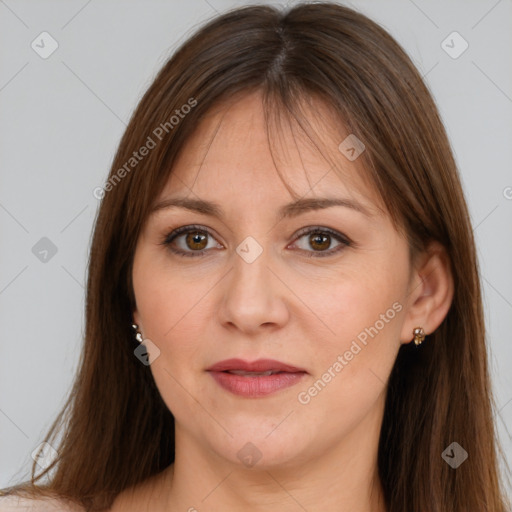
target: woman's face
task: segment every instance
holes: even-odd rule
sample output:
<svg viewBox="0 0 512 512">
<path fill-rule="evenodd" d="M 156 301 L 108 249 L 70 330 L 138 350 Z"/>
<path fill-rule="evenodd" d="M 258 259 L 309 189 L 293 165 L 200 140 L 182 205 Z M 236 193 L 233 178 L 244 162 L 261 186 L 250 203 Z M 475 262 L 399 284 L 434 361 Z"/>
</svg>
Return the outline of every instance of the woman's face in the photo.
<svg viewBox="0 0 512 512">
<path fill-rule="evenodd" d="M 358 453 L 378 437 L 384 404 L 385 386 L 401 343 L 412 340 L 412 326 L 406 326 L 410 267 L 408 246 L 360 178 L 360 161 L 348 159 L 338 148 L 343 139 L 320 104 L 309 120 L 325 144 L 332 148 L 350 181 L 339 176 L 312 146 L 291 133 L 282 130 L 278 165 L 287 183 L 311 208 L 290 207 L 294 200 L 276 172 L 265 129 L 260 95 L 254 94 L 210 114 L 188 140 L 161 195 L 154 201 L 161 206 L 151 214 L 138 242 L 132 271 L 136 305 L 135 317 L 154 359 L 150 367 L 159 391 L 175 419 L 177 449 L 238 464 L 267 466 L 297 464 L 348 446 Z M 169 205 L 176 198 L 215 203 L 219 214 Z M 214 364 L 235 358 L 250 363 L 262 359 L 280 362 L 254 367 L 233 363 L 231 371 L 208 371 Z M 347 203 L 317 209 L 311 199 L 344 199 Z M 254 369 L 286 371 L 285 364 L 300 370 L 255 377 Z M 175 229 L 193 225 L 189 230 L 176 234 Z"/>
</svg>

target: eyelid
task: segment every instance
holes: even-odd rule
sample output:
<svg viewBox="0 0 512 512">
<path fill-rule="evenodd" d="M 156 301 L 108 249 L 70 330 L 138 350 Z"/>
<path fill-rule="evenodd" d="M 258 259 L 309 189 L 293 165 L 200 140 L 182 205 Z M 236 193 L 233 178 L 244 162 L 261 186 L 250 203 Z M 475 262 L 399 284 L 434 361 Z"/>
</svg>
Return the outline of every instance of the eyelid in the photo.
<svg viewBox="0 0 512 512">
<path fill-rule="evenodd" d="M 306 257 L 314 257 L 319 258 L 333 256 L 339 253 L 345 247 L 350 247 L 354 245 L 351 239 L 339 231 L 323 226 L 308 226 L 301 229 L 294 234 L 294 240 L 291 245 L 295 244 L 299 239 L 306 235 L 311 235 L 317 233 L 325 233 L 337 240 L 341 244 L 338 247 L 324 251 L 310 251 L 299 249 L 301 252 L 306 253 Z"/>
<path fill-rule="evenodd" d="M 160 245 L 168 246 L 169 250 L 175 254 L 187 257 L 187 256 L 198 257 L 206 256 L 211 249 L 203 249 L 200 251 L 184 251 L 180 249 L 171 248 L 171 242 L 181 235 L 188 233 L 192 231 L 197 231 L 205 233 L 219 243 L 216 235 L 213 234 L 211 229 L 202 225 L 192 224 L 178 227 L 165 235 Z M 287 247 L 296 243 L 299 239 L 308 234 L 321 233 L 325 233 L 335 239 L 341 244 L 341 248 L 355 245 L 350 238 L 338 231 L 324 226 L 317 225 L 315 226 L 307 226 L 299 230 L 293 234 L 293 241 Z M 330 249 L 325 251 L 309 251 L 302 249 L 298 249 L 303 253 L 308 253 L 306 257 L 325 257 L 336 254 L 340 251 L 340 247 L 334 249 Z"/>
<path fill-rule="evenodd" d="M 206 255 L 208 251 L 204 249 L 200 251 L 184 251 L 181 249 L 176 249 L 171 247 L 171 242 L 180 236 L 187 233 L 195 231 L 206 233 L 210 237 L 217 241 L 220 244 L 217 240 L 217 236 L 213 234 L 211 229 L 201 225 L 192 224 L 181 226 L 173 230 L 169 233 L 165 235 L 160 245 L 168 246 L 166 247 L 175 254 L 182 256 L 200 257 Z"/>
<path fill-rule="evenodd" d="M 325 226 L 308 226 L 303 228 L 302 228 L 294 234 L 294 240 L 299 238 L 306 234 L 314 233 L 316 232 L 327 233 L 342 242 L 346 243 L 347 245 L 351 245 L 353 242 L 347 236 L 340 232 L 336 230 L 329 228 Z"/>
<path fill-rule="evenodd" d="M 182 234 L 187 233 L 190 231 L 199 231 L 204 232 L 211 236 L 211 237 L 216 238 L 213 233 L 211 229 L 206 227 L 202 225 L 190 224 L 192 225 L 187 225 L 181 226 L 173 230 L 164 237 L 164 243 L 169 242 L 173 240 L 178 236 Z"/>
</svg>

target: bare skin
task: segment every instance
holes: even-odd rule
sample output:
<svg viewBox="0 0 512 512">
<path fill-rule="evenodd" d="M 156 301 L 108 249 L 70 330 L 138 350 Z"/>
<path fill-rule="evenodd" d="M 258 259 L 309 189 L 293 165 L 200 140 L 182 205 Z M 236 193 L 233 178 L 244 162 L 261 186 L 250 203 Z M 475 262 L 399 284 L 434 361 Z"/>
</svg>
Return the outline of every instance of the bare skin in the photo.
<svg viewBox="0 0 512 512">
<path fill-rule="evenodd" d="M 156 477 L 119 495 L 111 510 L 196 511 L 294 511 L 385 512 L 377 466 L 377 453 L 387 382 L 401 344 L 411 342 L 414 328 L 421 325 L 427 334 L 433 332 L 446 316 L 453 296 L 453 283 L 445 253 L 436 243 L 412 268 L 407 242 L 395 228 L 376 194 L 361 181 L 359 163 L 337 155 L 350 180 L 341 179 L 311 145 L 287 132 L 281 134 L 286 149 L 279 161 L 280 170 L 294 191 L 302 198 L 336 197 L 356 201 L 367 213 L 343 205 L 305 211 L 296 216 L 279 220 L 277 210 L 294 200 L 276 173 L 265 130 L 260 96 L 256 93 L 218 109 L 206 118 L 186 144 L 158 201 L 178 196 L 217 202 L 225 214 L 222 219 L 176 207 L 163 208 L 151 215 L 139 238 L 134 261 L 133 278 L 137 307 L 133 315 L 143 334 L 161 350 L 150 367 L 162 397 L 176 419 L 176 462 Z M 269 357 L 307 370 L 300 383 L 261 398 L 240 397 L 220 387 L 206 370 L 213 363 L 235 357 L 251 361 Z M 335 149 L 345 136 L 329 120 L 328 111 L 320 104 L 310 120 L 324 142 Z M 207 237 L 199 250 L 183 232 L 170 245 L 187 253 L 202 252 L 204 256 L 190 257 L 177 255 L 161 242 L 177 227 L 197 224 Z M 250 235 L 264 251 L 249 264 L 235 250 Z M 299 230 L 310 227 L 331 229 L 350 240 L 349 246 L 325 232 L 325 242 Z M 248 442 L 257 449 L 258 462 L 249 468 L 238 454 Z M 371 326 L 376 332 L 363 344 L 360 340 Z M 320 378 L 325 385 L 311 391 Z"/>
</svg>

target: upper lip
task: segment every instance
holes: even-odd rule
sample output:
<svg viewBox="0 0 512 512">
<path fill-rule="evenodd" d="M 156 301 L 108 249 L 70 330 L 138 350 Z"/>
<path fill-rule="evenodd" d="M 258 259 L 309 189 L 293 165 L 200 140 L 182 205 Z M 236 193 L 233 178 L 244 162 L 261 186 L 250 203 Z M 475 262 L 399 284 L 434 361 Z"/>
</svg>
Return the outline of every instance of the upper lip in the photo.
<svg viewBox="0 0 512 512">
<path fill-rule="evenodd" d="M 275 360 L 269 359 L 261 359 L 251 362 L 236 358 L 225 360 L 216 363 L 207 369 L 207 371 L 223 371 L 236 370 L 250 372 L 256 372 L 277 371 L 293 373 L 302 372 L 306 372 L 306 370 Z"/>
</svg>

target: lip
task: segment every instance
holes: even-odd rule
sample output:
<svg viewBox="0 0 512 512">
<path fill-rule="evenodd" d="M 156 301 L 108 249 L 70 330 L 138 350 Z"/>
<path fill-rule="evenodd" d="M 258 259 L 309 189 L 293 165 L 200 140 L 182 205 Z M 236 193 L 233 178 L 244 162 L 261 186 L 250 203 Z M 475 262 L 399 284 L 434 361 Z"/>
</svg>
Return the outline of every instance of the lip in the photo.
<svg viewBox="0 0 512 512">
<path fill-rule="evenodd" d="M 217 383 L 224 389 L 236 395 L 250 398 L 254 398 L 266 396 L 287 388 L 297 383 L 307 374 L 306 370 L 274 360 L 268 359 L 261 359 L 251 362 L 240 359 L 229 359 L 217 363 L 207 369 L 207 370 Z M 247 376 L 230 373 L 228 371 L 259 372 L 269 372 L 267 371 L 280 372 L 269 375 Z"/>
<path fill-rule="evenodd" d="M 207 371 L 213 371 L 220 372 L 224 371 L 237 370 L 251 372 L 280 371 L 292 373 L 303 372 L 307 373 L 305 369 L 289 365 L 273 359 L 261 359 L 251 362 L 236 358 L 225 360 L 216 363 L 207 369 Z"/>
</svg>

